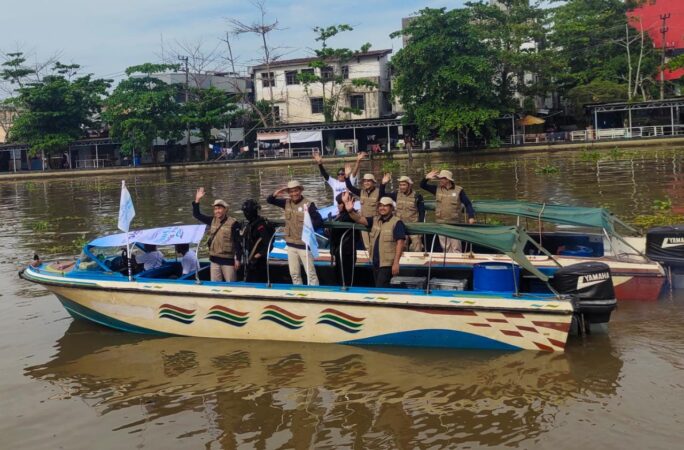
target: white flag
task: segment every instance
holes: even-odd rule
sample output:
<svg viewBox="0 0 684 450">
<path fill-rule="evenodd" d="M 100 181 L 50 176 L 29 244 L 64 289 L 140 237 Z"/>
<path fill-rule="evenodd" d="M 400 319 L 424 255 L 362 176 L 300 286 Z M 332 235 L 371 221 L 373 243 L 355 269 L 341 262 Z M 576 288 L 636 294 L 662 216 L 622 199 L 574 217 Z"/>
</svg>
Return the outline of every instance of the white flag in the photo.
<svg viewBox="0 0 684 450">
<path fill-rule="evenodd" d="M 119 214 L 118 223 L 118 227 L 121 231 L 128 232 L 129 228 L 131 222 L 135 216 L 135 210 L 133 204 L 132 199 L 129 192 L 126 187 L 125 183 L 122 179 L 122 188 L 121 193 Z"/>
<path fill-rule="evenodd" d="M 318 244 L 312 222 L 307 206 L 305 205 L 306 209 L 305 211 L 303 228 L 302 233 L 302 240 L 308 247 L 314 257 L 318 257 L 319 255 Z"/>
</svg>

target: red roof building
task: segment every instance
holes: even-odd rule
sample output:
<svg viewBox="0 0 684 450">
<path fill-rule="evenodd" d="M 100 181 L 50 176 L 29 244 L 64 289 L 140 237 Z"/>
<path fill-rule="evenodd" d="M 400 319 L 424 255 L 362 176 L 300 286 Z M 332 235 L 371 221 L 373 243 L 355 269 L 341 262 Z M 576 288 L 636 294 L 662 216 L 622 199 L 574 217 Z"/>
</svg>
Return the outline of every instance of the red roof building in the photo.
<svg viewBox="0 0 684 450">
<path fill-rule="evenodd" d="M 665 36 L 665 40 L 666 48 L 675 54 L 684 52 L 684 0 L 645 0 L 642 6 L 636 8 L 629 12 L 632 26 L 638 30 L 646 30 L 657 48 L 662 48 L 663 40 L 661 29 L 662 24 L 661 15 L 671 14 L 666 23 L 668 30 Z M 665 71 L 665 78 L 668 80 L 673 80 L 681 78 L 684 74 L 684 69 L 679 69 L 675 71 Z"/>
</svg>

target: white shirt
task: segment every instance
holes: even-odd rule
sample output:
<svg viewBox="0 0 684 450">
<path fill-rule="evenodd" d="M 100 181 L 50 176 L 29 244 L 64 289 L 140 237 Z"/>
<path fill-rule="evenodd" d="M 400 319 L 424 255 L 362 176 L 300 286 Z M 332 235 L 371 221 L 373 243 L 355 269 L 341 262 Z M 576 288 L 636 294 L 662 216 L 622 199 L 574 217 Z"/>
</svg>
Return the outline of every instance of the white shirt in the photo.
<svg viewBox="0 0 684 450">
<path fill-rule="evenodd" d="M 160 251 L 157 250 L 146 253 L 140 253 L 135 256 L 137 264 L 143 264 L 145 271 L 160 267 L 162 266 L 163 262 L 163 255 Z"/>
<path fill-rule="evenodd" d="M 196 253 L 192 250 L 188 250 L 181 260 L 182 268 L 182 275 L 186 275 L 197 270 L 198 266 L 198 261 Z"/>
<path fill-rule="evenodd" d="M 328 176 L 327 182 L 333 190 L 333 195 L 332 204 L 336 206 L 336 197 L 347 190 L 346 183 L 343 181 L 339 181 L 336 177 Z M 356 184 L 356 177 L 352 176 L 351 175 L 350 180 L 351 184 L 354 185 Z"/>
</svg>

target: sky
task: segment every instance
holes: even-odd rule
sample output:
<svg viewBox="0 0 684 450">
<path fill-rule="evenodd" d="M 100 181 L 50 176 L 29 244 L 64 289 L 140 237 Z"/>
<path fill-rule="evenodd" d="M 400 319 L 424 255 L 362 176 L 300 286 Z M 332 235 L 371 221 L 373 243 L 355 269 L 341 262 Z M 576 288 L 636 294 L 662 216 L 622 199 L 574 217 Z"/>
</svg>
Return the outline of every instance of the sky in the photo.
<svg viewBox="0 0 684 450">
<path fill-rule="evenodd" d="M 257 10 L 249 0 L 0 0 L 4 5 L 0 10 L 0 27 L 3 37 L 0 41 L 0 53 L 22 51 L 34 61 L 43 61 L 57 54 L 61 62 L 79 64 L 84 72 L 117 80 L 122 78 L 126 67 L 147 62 L 160 62 L 164 47 L 166 57 L 181 44 L 192 46 L 202 43 L 203 52 L 224 51 L 225 45 L 220 41 L 230 29 L 230 18 L 250 23 L 260 19 Z M 401 39 L 391 39 L 388 34 L 401 28 L 401 17 L 406 17 L 425 7 L 461 7 L 466 0 L 265 0 L 268 22 L 278 21 L 281 29 L 272 33 L 272 46 L 280 48 L 283 59 L 310 56 L 315 45 L 313 27 L 345 23 L 354 26 L 354 31 L 340 35 L 330 42 L 330 46 L 357 49 L 368 41 L 374 49 L 401 49 Z M 248 66 L 258 64 L 259 44 L 253 37 L 233 37 L 233 51 L 238 61 L 237 71 L 246 72 Z M 224 62 L 210 69 L 228 69 Z"/>
</svg>

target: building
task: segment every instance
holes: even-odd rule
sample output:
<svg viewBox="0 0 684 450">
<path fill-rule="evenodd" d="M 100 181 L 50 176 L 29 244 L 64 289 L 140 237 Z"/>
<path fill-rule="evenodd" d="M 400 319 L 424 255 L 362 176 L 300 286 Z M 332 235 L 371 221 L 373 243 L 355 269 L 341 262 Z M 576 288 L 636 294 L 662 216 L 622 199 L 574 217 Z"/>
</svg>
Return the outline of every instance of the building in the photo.
<svg viewBox="0 0 684 450">
<path fill-rule="evenodd" d="M 0 105 L 0 144 L 7 142 L 8 133 L 14 120 L 16 116 L 16 111 L 13 107 Z"/>
<path fill-rule="evenodd" d="M 332 62 L 329 67 L 322 69 L 314 69 L 308 65 L 317 58 L 302 58 L 272 62 L 268 68 L 265 64 L 259 65 L 252 68 L 255 98 L 257 102 L 262 100 L 274 102 L 279 122 L 283 124 L 314 123 L 324 122 L 322 85 L 312 84 L 307 88 L 299 81 L 298 74 L 307 71 L 315 71 L 316 75 L 323 76 L 327 74 L 344 77 L 345 81 L 339 107 L 347 107 L 360 110 L 362 114 L 354 114 L 350 112 L 341 113 L 338 120 L 363 120 L 384 118 L 392 113 L 390 89 L 390 73 L 388 61 L 391 50 L 377 50 L 355 55 L 352 59 L 341 64 Z M 358 87 L 352 85 L 352 80 L 361 78 L 370 79 L 376 83 L 377 88 Z"/>
</svg>

